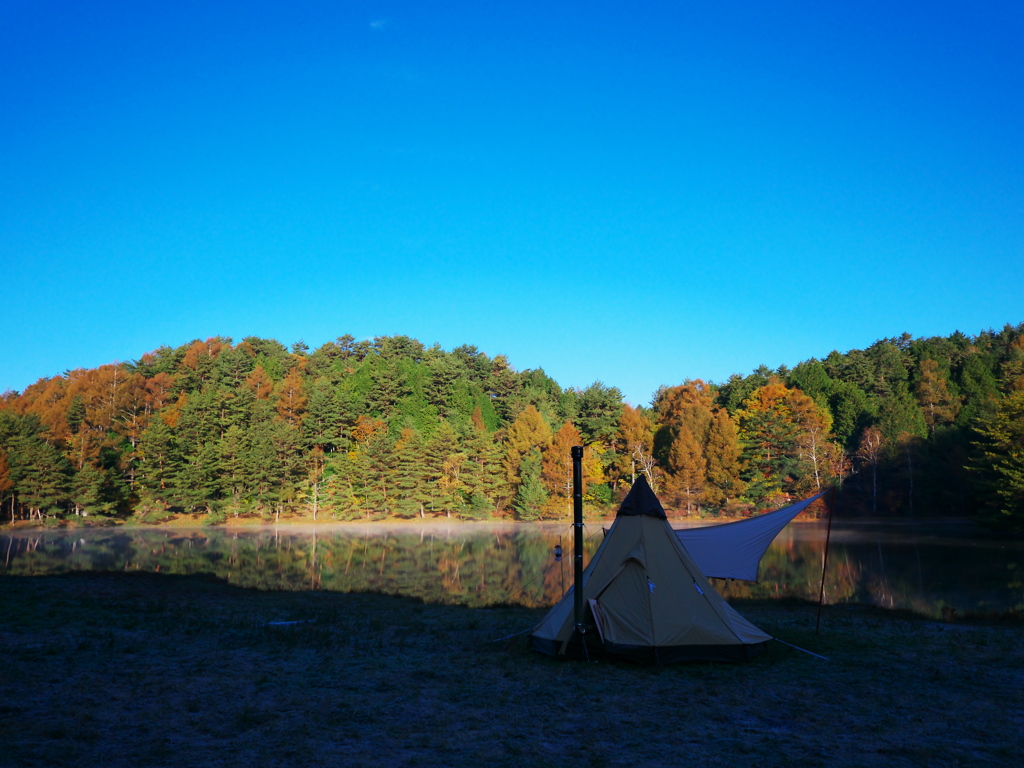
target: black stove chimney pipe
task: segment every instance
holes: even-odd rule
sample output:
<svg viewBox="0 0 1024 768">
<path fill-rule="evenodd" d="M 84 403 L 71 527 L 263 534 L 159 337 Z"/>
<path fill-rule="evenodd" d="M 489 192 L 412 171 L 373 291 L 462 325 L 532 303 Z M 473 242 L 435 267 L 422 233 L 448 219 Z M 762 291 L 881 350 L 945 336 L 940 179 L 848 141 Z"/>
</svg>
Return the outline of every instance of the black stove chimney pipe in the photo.
<svg viewBox="0 0 1024 768">
<path fill-rule="evenodd" d="M 583 624 L 583 513 L 582 466 L 583 446 L 572 446 L 571 451 L 573 466 L 573 495 L 574 529 L 574 624 L 576 631 L 581 637 L 585 631 Z"/>
</svg>

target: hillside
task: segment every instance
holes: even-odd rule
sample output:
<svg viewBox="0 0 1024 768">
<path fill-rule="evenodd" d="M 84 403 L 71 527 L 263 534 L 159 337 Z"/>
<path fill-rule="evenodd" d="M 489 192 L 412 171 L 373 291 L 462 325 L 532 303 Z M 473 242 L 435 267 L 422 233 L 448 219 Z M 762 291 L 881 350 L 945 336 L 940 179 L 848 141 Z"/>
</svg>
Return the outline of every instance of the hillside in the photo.
<svg viewBox="0 0 1024 768">
<path fill-rule="evenodd" d="M 659 390 L 649 407 L 631 408 L 616 387 L 597 382 L 584 389 L 564 389 L 541 369 L 517 371 L 503 355 L 490 357 L 471 345 L 447 351 L 401 335 L 360 341 L 345 335 L 312 351 L 300 342 L 287 348 L 277 340 L 212 338 L 157 350 L 134 362 L 66 372 L 0 397 L 0 507 L 9 520 L 34 519 L 45 524 L 110 518 L 153 522 L 189 515 L 211 524 L 231 518 L 373 519 L 442 516 L 469 519 L 504 515 L 530 520 L 566 514 L 570 496 L 569 446 L 585 444 L 586 502 L 596 509 L 609 508 L 638 473 L 646 473 L 668 507 L 680 515 L 747 514 L 837 483 L 846 514 L 967 515 L 1011 525 L 1024 518 L 1024 328 L 1023 324 L 977 334 L 915 339 L 908 334 L 774 371 L 764 367 L 718 384 L 690 378 Z"/>
</svg>

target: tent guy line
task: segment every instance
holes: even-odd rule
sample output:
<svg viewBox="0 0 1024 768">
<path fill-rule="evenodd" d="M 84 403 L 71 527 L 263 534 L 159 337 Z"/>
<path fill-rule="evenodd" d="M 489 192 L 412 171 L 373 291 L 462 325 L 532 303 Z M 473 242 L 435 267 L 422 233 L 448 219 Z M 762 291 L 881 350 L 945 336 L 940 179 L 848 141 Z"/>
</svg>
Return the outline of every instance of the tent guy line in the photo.
<svg viewBox="0 0 1024 768">
<path fill-rule="evenodd" d="M 826 661 L 830 661 L 830 659 L 821 655 L 784 641 L 777 637 L 774 637 L 773 639 L 783 644 L 798 650 Z"/>
</svg>

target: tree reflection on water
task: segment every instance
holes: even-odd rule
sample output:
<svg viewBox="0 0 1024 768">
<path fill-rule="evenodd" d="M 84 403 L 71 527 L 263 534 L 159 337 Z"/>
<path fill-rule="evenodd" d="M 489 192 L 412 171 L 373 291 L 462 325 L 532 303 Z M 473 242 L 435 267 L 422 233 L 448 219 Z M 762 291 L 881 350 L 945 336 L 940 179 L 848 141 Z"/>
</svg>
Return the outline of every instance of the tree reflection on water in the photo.
<svg viewBox="0 0 1024 768">
<path fill-rule="evenodd" d="M 179 574 L 211 573 L 240 586 L 268 590 L 323 590 L 343 592 L 376 592 L 416 597 L 426 601 L 480 606 L 507 603 L 533 607 L 553 604 L 572 583 L 572 527 L 545 524 L 493 525 L 486 524 L 432 525 L 245 529 L 115 529 L 7 532 L 0 537 L 1 573 L 20 575 L 51 574 L 72 571 L 146 571 Z M 860 522 L 834 525 L 825 590 L 826 603 L 855 602 L 909 610 L 936 618 L 952 608 L 961 613 L 1024 611 L 1024 543 L 1001 541 L 975 529 L 920 521 L 915 525 Z M 796 522 L 783 531 L 762 559 L 758 583 L 713 580 L 717 589 L 728 598 L 793 598 L 817 601 L 824 548 L 824 525 Z M 587 526 L 583 562 L 588 562 L 604 536 L 600 526 Z M 562 562 L 554 561 L 555 544 L 565 548 Z"/>
</svg>

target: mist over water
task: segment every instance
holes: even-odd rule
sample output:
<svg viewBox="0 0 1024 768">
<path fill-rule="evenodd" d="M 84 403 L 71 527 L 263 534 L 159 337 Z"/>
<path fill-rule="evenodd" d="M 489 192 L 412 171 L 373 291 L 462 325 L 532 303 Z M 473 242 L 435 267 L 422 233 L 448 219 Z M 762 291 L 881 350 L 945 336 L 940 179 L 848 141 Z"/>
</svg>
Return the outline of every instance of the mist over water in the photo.
<svg viewBox="0 0 1024 768">
<path fill-rule="evenodd" d="M 271 590 L 319 590 L 345 592 L 377 592 L 421 598 L 425 601 L 481 606 L 504 602 L 539 607 L 553 604 L 572 583 L 572 526 L 567 524 L 428 524 L 420 525 L 345 525 L 247 529 L 202 528 L 170 529 L 134 528 L 9 532 L 0 535 L 0 574 L 37 575 L 77 571 L 141 571 L 180 574 L 210 573 L 240 586 Z M 913 611 L 927 616 L 1024 610 L 1024 542 L 998 537 L 967 523 L 922 520 L 907 522 L 865 521 L 833 523 L 825 588 L 826 603 L 854 602 Z M 712 580 L 727 598 L 789 597 L 818 601 L 826 533 L 825 523 L 794 523 L 782 531 L 762 559 L 758 583 Z M 587 526 L 583 561 L 588 562 L 604 535 L 599 524 Z M 554 560 L 557 543 L 565 550 L 561 562 Z"/>
</svg>

